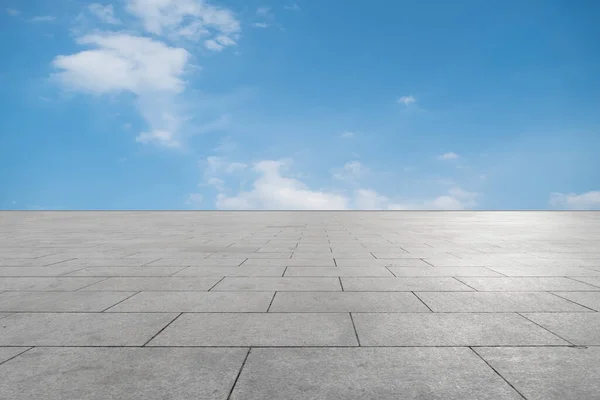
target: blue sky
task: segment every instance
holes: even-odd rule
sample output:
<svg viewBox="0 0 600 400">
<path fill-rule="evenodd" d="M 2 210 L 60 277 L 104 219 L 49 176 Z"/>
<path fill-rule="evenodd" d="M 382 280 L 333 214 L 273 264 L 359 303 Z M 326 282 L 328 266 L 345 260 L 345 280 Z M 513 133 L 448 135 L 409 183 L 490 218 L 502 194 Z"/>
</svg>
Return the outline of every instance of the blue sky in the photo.
<svg viewBox="0 0 600 400">
<path fill-rule="evenodd" d="M 533 0 L 381 1 L 123 0 L 86 2 L 78 0 L 31 1 L 3 0 L 1 9 L 0 108 L 0 209 L 599 209 L 600 197 L 600 3 L 593 0 Z"/>
</svg>

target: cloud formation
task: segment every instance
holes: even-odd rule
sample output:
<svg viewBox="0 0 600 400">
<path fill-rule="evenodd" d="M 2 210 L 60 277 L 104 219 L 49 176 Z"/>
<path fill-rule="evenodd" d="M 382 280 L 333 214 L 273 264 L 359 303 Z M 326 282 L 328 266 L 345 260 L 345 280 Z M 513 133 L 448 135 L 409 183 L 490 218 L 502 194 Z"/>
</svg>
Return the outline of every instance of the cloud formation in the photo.
<svg viewBox="0 0 600 400">
<path fill-rule="evenodd" d="M 593 210 L 600 209 L 600 191 L 589 191 L 581 194 L 571 193 L 566 194 L 564 193 L 552 193 L 550 199 L 551 206 L 558 208 L 574 210 Z"/>
</svg>

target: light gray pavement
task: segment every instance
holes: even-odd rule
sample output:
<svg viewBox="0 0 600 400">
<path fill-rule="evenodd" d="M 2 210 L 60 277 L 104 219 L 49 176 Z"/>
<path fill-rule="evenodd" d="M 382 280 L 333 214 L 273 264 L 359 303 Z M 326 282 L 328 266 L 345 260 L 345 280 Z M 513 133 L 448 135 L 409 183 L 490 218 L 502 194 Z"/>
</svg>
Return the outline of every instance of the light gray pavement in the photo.
<svg viewBox="0 0 600 400">
<path fill-rule="evenodd" d="M 0 212 L 0 399 L 262 399 L 600 399 L 600 213 L 588 212 Z"/>
</svg>

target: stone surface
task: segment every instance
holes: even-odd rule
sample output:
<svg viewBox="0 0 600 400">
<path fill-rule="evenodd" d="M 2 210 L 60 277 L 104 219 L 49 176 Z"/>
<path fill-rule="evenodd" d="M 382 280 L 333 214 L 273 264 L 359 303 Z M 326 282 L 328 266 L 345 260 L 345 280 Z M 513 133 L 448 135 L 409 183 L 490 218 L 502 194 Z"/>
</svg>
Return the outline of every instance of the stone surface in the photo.
<svg viewBox="0 0 600 400">
<path fill-rule="evenodd" d="M 149 343 L 150 346 L 354 346 L 358 345 L 350 316 L 346 313 L 340 314 L 294 313 L 210 313 L 208 314 L 185 314 L 168 327 Z"/>
<path fill-rule="evenodd" d="M 523 347 L 519 348 L 477 348 L 476 351 L 526 398 L 533 400 L 566 400 L 597 399 L 600 392 L 600 351 L 600 347 L 578 348 L 551 347 L 547 348 L 531 347 Z"/>
<path fill-rule="evenodd" d="M 598 393 L 600 288 L 600 212 L 312 212 L 215 212 L 46 211 L 42 212 L 0 212 L 0 399 L 229 399 L 271 399 L 493 399 L 520 398 L 508 380 L 529 399 L 592 399 Z M 475 351 L 497 352 L 496 372 Z"/>
<path fill-rule="evenodd" d="M 330 277 L 321 277 L 317 278 L 311 277 L 227 277 L 213 288 L 214 291 L 341 291 L 340 282 L 338 278 Z"/>
<path fill-rule="evenodd" d="M 444 313 L 413 314 L 365 313 L 355 313 L 353 318 L 361 345 L 366 346 L 494 346 L 539 345 L 569 345 L 565 341 L 524 318 L 516 314 L 488 313 L 481 314 L 469 313 L 448 314 Z"/>
<path fill-rule="evenodd" d="M 136 292 L 5 292 L 0 295 L 0 311 L 31 312 L 100 312 L 124 300 Z"/>
<path fill-rule="evenodd" d="M 112 277 L 86 287 L 81 291 L 127 291 L 131 292 L 140 291 L 207 291 L 217 283 L 222 278 L 218 277 Z"/>
<path fill-rule="evenodd" d="M 244 293 L 226 292 L 142 292 L 126 300 L 107 310 L 107 312 L 266 312 L 273 297 L 274 292 L 248 292 Z"/>
<path fill-rule="evenodd" d="M 591 345 L 600 346 L 600 313 L 523 313 L 524 316 L 575 345 Z"/>
<path fill-rule="evenodd" d="M 332 348 L 326 349 L 252 349 L 232 395 L 232 399 L 241 400 L 285 399 L 289 400 L 314 399 L 338 399 L 351 400 L 374 399 L 424 399 L 471 400 L 522 399 L 519 395 L 475 354 L 468 348 Z"/>
<path fill-rule="evenodd" d="M 99 400 L 114 399 L 153 400 L 226 399 L 247 354 L 247 349 L 192 349 L 162 348 L 35 348 L 0 366 L 0 398 L 26 400 L 52 399 L 73 400 Z"/>
<path fill-rule="evenodd" d="M 162 314 L 139 313 L 132 314 L 84 313 L 36 313 L 30 314 L 18 313 L 3 319 L 0 324 L 2 334 L 0 336 L 0 346 L 142 346 L 175 318 L 178 314 Z"/>
<path fill-rule="evenodd" d="M 405 312 L 429 312 L 428 308 L 412 293 L 402 292 L 277 292 L 269 311 L 274 312 Z"/>
<path fill-rule="evenodd" d="M 473 291 L 473 289 L 451 277 L 413 277 L 391 278 L 353 278 L 343 277 L 341 279 L 344 291 L 432 291 L 436 292 L 455 291 Z"/>
<path fill-rule="evenodd" d="M 560 298 L 549 293 L 539 292 L 430 292 L 418 292 L 417 294 L 421 300 L 435 312 L 543 312 L 590 311 L 590 310 L 568 301 Z"/>
</svg>

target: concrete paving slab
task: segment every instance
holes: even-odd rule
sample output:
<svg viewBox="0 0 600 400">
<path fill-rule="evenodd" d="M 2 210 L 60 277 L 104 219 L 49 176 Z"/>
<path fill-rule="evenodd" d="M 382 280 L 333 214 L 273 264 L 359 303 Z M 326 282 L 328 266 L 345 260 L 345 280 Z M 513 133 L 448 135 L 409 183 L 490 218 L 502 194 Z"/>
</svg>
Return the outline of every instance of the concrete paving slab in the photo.
<svg viewBox="0 0 600 400">
<path fill-rule="evenodd" d="M 252 349 L 232 394 L 232 399 L 244 400 L 283 399 L 292 400 L 309 399 L 342 399 L 346 400 L 379 399 L 446 399 L 450 400 L 521 399 L 519 395 L 474 353 L 468 348 L 382 348 L 266 349 Z"/>
<path fill-rule="evenodd" d="M 141 267 L 89 267 L 68 274 L 65 276 L 79 276 L 102 277 L 139 277 L 170 276 L 182 270 L 185 267 L 163 267 L 143 266 Z"/>
<path fill-rule="evenodd" d="M 110 348 L 35 348 L 19 356 L 0 366 L 0 398 L 26 400 L 52 399 L 103 400 L 109 399 L 180 400 L 196 399 L 215 400 L 219 399 L 226 400 L 247 353 L 246 349 Z"/>
<path fill-rule="evenodd" d="M 431 266 L 420 259 L 367 259 L 345 258 L 340 258 L 336 257 L 335 260 L 337 267 L 369 267 L 373 266 L 386 267 L 396 266 L 401 267 L 424 267 L 431 268 Z"/>
<path fill-rule="evenodd" d="M 552 292 L 561 297 L 586 307 L 588 307 L 596 311 L 600 311 L 600 292 Z"/>
<path fill-rule="evenodd" d="M 540 325 L 561 337 L 576 345 L 581 345 L 600 346 L 600 313 L 522 313 L 525 317 Z"/>
<path fill-rule="evenodd" d="M 548 293 L 540 292 L 431 292 L 418 292 L 417 294 L 421 300 L 435 312 L 571 312 L 587 312 L 591 310 Z"/>
<path fill-rule="evenodd" d="M 524 291 L 528 292 L 543 291 L 600 291 L 600 288 L 570 279 L 563 277 L 460 277 L 457 279 L 478 291 Z"/>
<path fill-rule="evenodd" d="M 315 259 L 306 258 L 302 259 L 249 259 L 240 266 L 245 267 L 312 267 L 335 267 L 336 265 L 333 258 L 327 259 Z"/>
<path fill-rule="evenodd" d="M 576 277 L 570 277 L 570 278 L 596 287 L 600 287 L 600 276 L 580 276 Z"/>
<path fill-rule="evenodd" d="M 2 335 L 0 335 L 0 346 L 142 346 L 175 318 L 179 314 L 175 313 L 169 314 L 162 313 L 158 314 L 144 313 L 127 314 L 89 313 L 17 313 L 3 319 L 0 325 L 2 329 Z"/>
<path fill-rule="evenodd" d="M 217 276 L 221 277 L 230 276 L 244 276 L 248 277 L 253 276 L 262 276 L 281 277 L 285 271 L 285 267 L 209 267 L 188 267 L 173 275 L 176 276 Z"/>
<path fill-rule="evenodd" d="M 107 310 L 107 312 L 266 312 L 273 297 L 274 292 L 248 292 L 244 293 L 228 292 L 142 292 Z"/>
<path fill-rule="evenodd" d="M 546 267 L 540 266 L 503 267 L 497 267 L 491 266 L 490 269 L 507 276 L 522 277 L 541 277 L 548 276 L 546 277 L 559 276 L 563 277 L 570 276 L 576 277 L 581 276 L 600 276 L 600 271 L 596 271 L 592 269 L 581 267 L 558 267 L 550 266 Z"/>
<path fill-rule="evenodd" d="M 434 291 L 438 292 L 449 291 L 473 291 L 473 289 L 459 281 L 451 277 L 406 277 L 372 278 L 368 277 L 362 278 L 342 277 L 341 280 L 344 291 Z"/>
<path fill-rule="evenodd" d="M 362 346 L 506 346 L 529 345 L 568 345 L 570 344 L 517 314 L 489 313 L 480 314 L 474 313 L 459 313 L 455 314 L 439 313 L 418 314 L 378 313 L 352 313 L 357 333 Z"/>
<path fill-rule="evenodd" d="M 12 358 L 17 356 L 29 349 L 31 348 L 29 347 L 0 347 L 0 364 L 4 363 Z"/>
<path fill-rule="evenodd" d="M 100 312 L 124 300 L 136 292 L 5 292 L 0 295 L 0 311 L 27 312 Z"/>
<path fill-rule="evenodd" d="M 233 259 L 222 259 L 218 258 L 206 259 L 161 259 L 151 263 L 150 263 L 145 266 L 160 267 L 187 267 L 191 266 L 198 267 L 237 267 L 248 259 L 242 258 L 237 257 Z"/>
<path fill-rule="evenodd" d="M 288 276 L 292 277 L 297 276 L 320 277 L 355 277 L 359 276 L 372 277 L 392 277 L 394 276 L 389 270 L 384 267 L 288 267 L 285 272 L 284 276 Z"/>
<path fill-rule="evenodd" d="M 419 267 L 398 267 L 392 266 L 388 268 L 396 277 L 452 277 L 475 276 L 502 276 L 501 274 L 484 267 L 433 267 L 429 266 Z"/>
<path fill-rule="evenodd" d="M 158 335 L 150 342 L 148 346 L 358 346 L 352 322 L 348 313 L 338 314 L 264 313 L 230 313 L 224 314 L 211 313 L 207 314 L 184 314 Z"/>
<path fill-rule="evenodd" d="M 83 291 L 126 291 L 130 292 L 145 291 L 207 291 L 219 281 L 222 277 L 114 277 L 105 279 L 81 289 Z"/>
<path fill-rule="evenodd" d="M 269 310 L 271 312 L 431 312 L 414 294 L 408 292 L 277 292 Z"/>
<path fill-rule="evenodd" d="M 80 268 L 76 267 L 64 266 L 53 266 L 39 267 L 0 267 L 0 277 L 53 277 L 62 276 L 69 273 L 79 270 Z"/>
<path fill-rule="evenodd" d="M 25 258 L 21 259 L 11 258 L 4 258 L 0 253 L 0 267 L 41 267 L 53 264 L 56 264 L 69 259 L 68 257 L 62 257 L 54 259 L 42 258 Z"/>
<path fill-rule="evenodd" d="M 99 258 L 81 258 L 71 259 L 54 265 L 57 266 L 74 267 L 78 268 L 93 267 L 135 267 L 142 266 L 158 259 L 160 257 L 155 257 L 143 259 L 131 259 L 119 258 L 113 259 L 105 257 Z"/>
<path fill-rule="evenodd" d="M 338 278 L 330 277 L 321 277 L 317 278 L 311 277 L 226 277 L 211 290 L 216 291 L 304 291 L 342 291 Z"/>
<path fill-rule="evenodd" d="M 103 278 L 86 278 L 64 277 L 2 277 L 0 280 L 0 291 L 74 291 L 100 281 Z"/>
<path fill-rule="evenodd" d="M 579 348 L 559 347 L 521 347 L 517 348 L 476 348 L 475 351 L 481 356 L 528 400 L 566 400 L 597 399 L 600 392 L 600 362 L 600 347 Z"/>
</svg>

